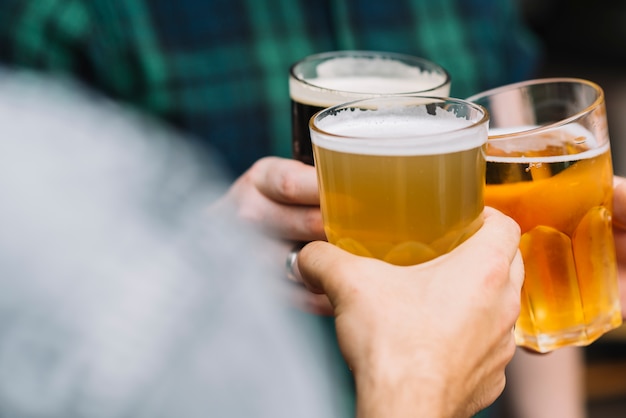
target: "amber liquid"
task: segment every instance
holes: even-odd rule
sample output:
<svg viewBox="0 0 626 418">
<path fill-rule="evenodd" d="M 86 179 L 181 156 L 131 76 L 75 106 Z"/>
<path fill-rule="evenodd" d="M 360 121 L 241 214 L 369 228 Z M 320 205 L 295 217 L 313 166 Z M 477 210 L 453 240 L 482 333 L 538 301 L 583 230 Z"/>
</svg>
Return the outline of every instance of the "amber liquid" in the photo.
<svg viewBox="0 0 626 418">
<path fill-rule="evenodd" d="M 612 232 L 612 168 L 608 145 L 597 152 L 570 145 L 552 146 L 525 155 L 534 159 L 529 163 L 522 163 L 517 160 L 506 161 L 506 156 L 517 157 L 488 146 L 485 204 L 497 208 L 520 223 L 522 234 L 520 245 L 526 273 L 522 294 L 521 314 L 514 329 L 517 343 L 543 353 L 568 345 L 587 345 L 608 331 L 620 325 L 622 321 L 619 299 L 614 243 Z M 571 156 L 565 159 L 554 158 L 564 152 Z"/>
<path fill-rule="evenodd" d="M 328 241 L 354 254 L 377 258 L 398 265 L 411 265 L 427 261 L 452 249 L 471 235 L 481 226 L 482 218 L 485 162 L 482 147 L 436 155 L 406 156 L 382 156 L 348 153 L 325 149 L 313 144 L 315 159 L 325 163 L 318 164 L 318 178 L 321 189 L 321 204 Z"/>
</svg>

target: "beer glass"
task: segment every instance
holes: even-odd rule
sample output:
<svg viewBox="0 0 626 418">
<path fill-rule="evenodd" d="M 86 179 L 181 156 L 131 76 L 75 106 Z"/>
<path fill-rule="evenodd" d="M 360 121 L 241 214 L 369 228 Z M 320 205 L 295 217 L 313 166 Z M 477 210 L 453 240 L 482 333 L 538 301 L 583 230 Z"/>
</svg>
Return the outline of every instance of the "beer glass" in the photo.
<svg viewBox="0 0 626 418">
<path fill-rule="evenodd" d="M 290 70 L 289 85 L 292 108 L 292 146 L 294 158 L 309 164 L 313 164 L 313 157 L 309 132 L 309 119 L 317 112 L 325 108 L 343 103 L 376 95 L 404 93 L 413 94 L 417 93 L 432 96 L 448 96 L 450 89 L 450 77 L 446 70 L 433 62 L 414 56 L 388 52 L 364 51 L 334 51 L 308 56 L 294 64 Z"/>
<path fill-rule="evenodd" d="M 487 108 L 491 117 L 489 139 L 486 149 L 487 166 L 485 204 L 496 208 L 518 221 L 522 232 L 520 247 L 526 272 L 522 293 L 522 309 L 514 331 L 517 344 L 541 352 L 547 352 L 564 346 L 589 344 L 622 322 L 618 289 L 616 259 L 612 229 L 612 187 L 613 175 L 603 91 L 599 86 L 586 80 L 563 78 L 554 78 L 528 81 L 501 87 L 467 98 Z"/>
<path fill-rule="evenodd" d="M 487 138 L 489 114 L 480 106 L 457 99 L 400 95 L 374 97 L 332 107 L 316 114 L 309 124 L 319 185 L 322 216 L 328 241 L 354 254 L 376 258 L 398 265 L 411 265 L 427 261 L 451 250 L 475 232 L 482 223 L 485 164 L 483 148 Z"/>
</svg>

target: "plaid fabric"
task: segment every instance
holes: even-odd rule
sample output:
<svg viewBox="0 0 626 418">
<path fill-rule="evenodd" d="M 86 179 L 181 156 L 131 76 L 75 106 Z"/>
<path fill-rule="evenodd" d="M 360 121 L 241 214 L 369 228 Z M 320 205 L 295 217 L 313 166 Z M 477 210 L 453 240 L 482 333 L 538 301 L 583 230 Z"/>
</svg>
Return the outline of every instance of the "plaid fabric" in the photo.
<svg viewBox="0 0 626 418">
<path fill-rule="evenodd" d="M 421 56 L 438 62 L 452 74 L 452 96 L 465 97 L 483 89 L 529 77 L 534 63 L 534 40 L 523 28 L 513 1 L 483 0 L 393 0 L 389 2 L 373 2 L 366 0 L 210 0 L 0 0 L 0 62 L 68 74 L 109 95 L 158 116 L 218 149 L 237 175 L 247 168 L 259 157 L 270 154 L 290 156 L 290 114 L 287 78 L 289 65 L 308 54 L 339 49 L 387 50 Z"/>
</svg>

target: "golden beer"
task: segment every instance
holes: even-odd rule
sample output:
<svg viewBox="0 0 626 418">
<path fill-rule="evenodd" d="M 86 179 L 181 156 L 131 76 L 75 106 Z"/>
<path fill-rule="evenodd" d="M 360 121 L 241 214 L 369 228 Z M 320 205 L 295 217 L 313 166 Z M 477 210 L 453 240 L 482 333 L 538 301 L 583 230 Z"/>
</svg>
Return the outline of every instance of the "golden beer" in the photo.
<svg viewBox="0 0 626 418">
<path fill-rule="evenodd" d="M 362 155 L 325 149 L 314 145 L 315 160 L 324 162 L 319 171 L 320 186 L 324 191 L 321 197 L 321 207 L 325 217 L 324 221 L 326 235 L 329 242 L 358 255 L 373 257 L 398 265 L 412 265 L 427 261 L 451 250 L 475 232 L 480 225 L 480 215 L 483 209 L 482 186 L 484 179 L 484 159 L 481 147 L 441 155 L 385 156 Z M 337 175 L 333 167 L 341 167 L 342 175 Z"/>
<path fill-rule="evenodd" d="M 516 341 L 520 344 L 543 352 L 569 345 L 587 345 L 608 331 L 620 325 L 622 321 L 619 299 L 614 243 L 612 231 L 612 166 L 608 140 L 597 149 L 592 133 L 575 125 L 555 131 L 540 134 L 525 140 L 536 143 L 523 153 L 507 151 L 505 146 L 499 147 L 496 141 L 487 145 L 487 166 L 485 204 L 497 208 L 517 221 L 521 228 L 522 236 L 520 246 L 526 272 L 522 293 L 521 313 L 515 328 Z"/>
<path fill-rule="evenodd" d="M 459 119 L 430 116 L 425 112 L 420 116 L 396 117 L 393 110 L 381 117 L 374 115 L 385 111 L 347 110 L 346 123 L 342 123 L 342 115 L 329 113 L 328 117 L 341 119 L 330 127 L 322 126 L 322 130 L 331 131 L 341 137 L 326 136 L 312 128 L 311 134 L 320 190 L 321 209 L 328 241 L 354 254 L 376 258 L 398 265 L 411 265 L 427 261 L 451 250 L 475 232 L 482 224 L 483 196 L 485 177 L 485 163 L 483 146 L 486 139 L 486 115 L 480 123 Z M 362 113 L 351 124 L 348 119 L 356 113 Z"/>
<path fill-rule="evenodd" d="M 515 328 L 516 344 L 541 352 L 547 352 L 561 347 L 588 345 L 606 332 L 619 326 L 622 321 L 618 287 L 616 257 L 612 229 L 612 189 L 613 177 L 604 95 L 599 85 L 586 80 L 570 78 L 550 78 L 519 82 L 480 93 L 467 99 L 487 108 L 491 116 L 489 138 L 486 149 L 487 166 L 485 203 L 500 210 L 518 222 L 522 233 L 520 248 L 526 271 L 521 297 L 521 313 Z"/>
</svg>

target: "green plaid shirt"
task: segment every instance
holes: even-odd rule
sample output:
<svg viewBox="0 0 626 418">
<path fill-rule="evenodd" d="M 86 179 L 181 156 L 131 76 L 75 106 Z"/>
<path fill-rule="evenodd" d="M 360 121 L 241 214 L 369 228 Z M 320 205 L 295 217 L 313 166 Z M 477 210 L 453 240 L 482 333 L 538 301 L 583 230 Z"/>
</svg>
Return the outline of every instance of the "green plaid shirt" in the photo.
<svg viewBox="0 0 626 418">
<path fill-rule="evenodd" d="M 535 63 L 533 38 L 523 28 L 512 0 L 392 0 L 386 3 L 363 0 L 68 0 L 0 0 L 0 62 L 67 74 L 114 98 L 138 107 L 165 120 L 215 148 L 225 157 L 236 175 L 264 155 L 290 156 L 290 114 L 287 77 L 290 65 L 307 54 L 340 49 L 386 50 L 421 56 L 442 64 L 452 75 L 452 96 L 464 97 L 483 89 L 529 77 Z"/>
</svg>

